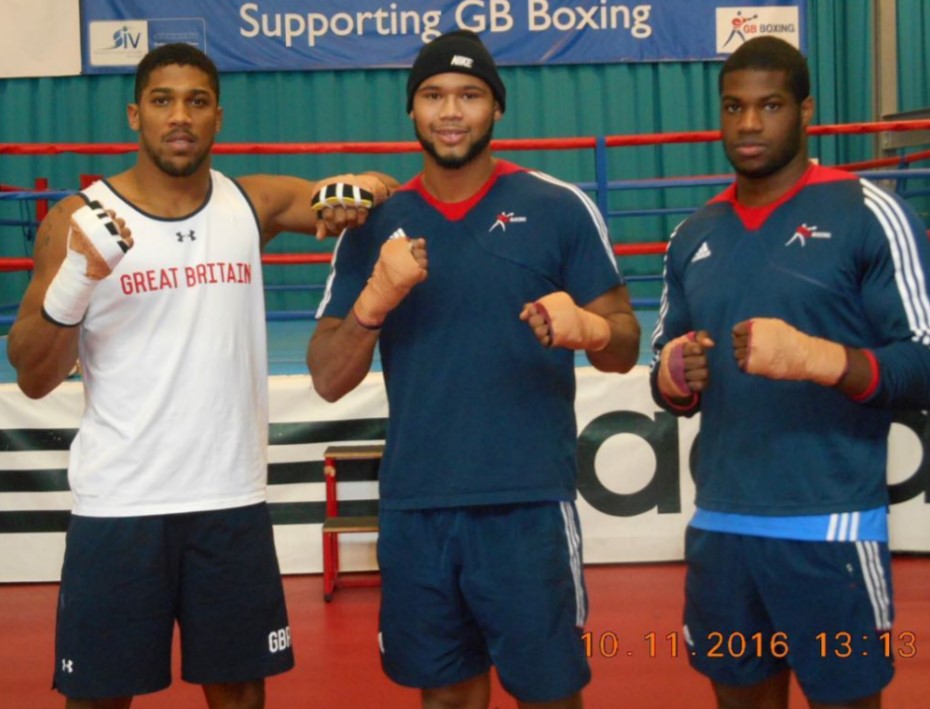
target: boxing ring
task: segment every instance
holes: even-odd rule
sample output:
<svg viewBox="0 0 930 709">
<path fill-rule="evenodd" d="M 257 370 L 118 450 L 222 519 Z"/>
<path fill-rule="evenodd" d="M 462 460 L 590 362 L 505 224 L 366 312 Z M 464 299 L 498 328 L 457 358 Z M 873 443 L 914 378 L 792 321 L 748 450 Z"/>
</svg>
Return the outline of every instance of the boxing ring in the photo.
<svg viewBox="0 0 930 709">
<path fill-rule="evenodd" d="M 698 419 L 677 419 L 655 407 L 649 392 L 647 366 L 661 283 L 661 261 L 669 228 L 649 242 L 613 244 L 628 280 L 643 334 L 639 363 L 629 375 L 602 374 L 588 365 L 583 353 L 576 357 L 578 388 L 576 407 L 579 435 L 579 502 L 587 563 L 605 563 L 679 560 L 683 557 L 683 531 L 692 512 L 694 489 L 688 462 L 698 429 Z M 314 325 L 313 315 L 332 257 L 327 253 L 265 253 L 265 274 L 299 266 L 308 277 L 299 284 L 266 277 L 267 298 L 279 293 L 298 293 L 306 307 L 268 310 L 270 432 L 269 500 L 283 573 L 321 572 L 321 527 L 325 511 L 323 451 L 333 443 L 377 443 L 384 439 L 388 411 L 377 353 L 372 371 L 357 389 L 333 405 L 315 396 L 305 366 L 305 350 Z M 41 401 L 28 400 L 16 387 L 3 336 L 0 345 L 0 581 L 57 581 L 71 501 L 66 478 L 68 449 L 84 406 L 80 378 L 70 379 Z M 591 153 L 593 180 L 575 183 L 591 195 L 615 234 L 625 219 L 644 217 L 678 221 L 707 199 L 685 206 L 616 208 L 612 196 L 620 194 L 635 204 L 643 193 L 688 189 L 712 195 L 731 182 L 730 176 L 611 180 L 609 151 L 634 147 L 720 140 L 719 131 L 587 138 L 494 141 L 496 152 L 530 150 L 583 150 Z M 930 498 L 930 471 L 926 453 L 930 439 L 926 412 L 901 412 L 890 436 L 891 545 L 894 551 L 930 552 L 930 526 L 925 523 Z M 930 158 L 928 151 L 847 166 L 912 199 L 930 195 L 930 169 L 918 165 Z M 418 143 L 217 144 L 215 154 L 417 153 Z M 51 203 L 74 192 L 52 188 L 41 177 L 29 188 L 0 185 L 0 202 L 30 205 L 34 214 L 20 206 L 21 218 L 0 219 L 0 234 L 15 228 L 32 234 Z M 377 511 L 377 485 L 373 468 L 361 466 L 342 479 L 339 496 L 343 515 L 367 515 Z M 136 151 L 134 144 L 0 144 L 0 155 L 119 154 Z M 930 120 L 812 127 L 811 135 L 870 134 L 886 131 L 930 129 Z M 375 568 L 373 536 L 359 535 L 342 541 L 342 567 L 348 571 Z M 6 279 L 32 270 L 31 243 L 25 238 L 23 255 L 0 258 L 0 269 Z M 17 303 L 0 304 L 0 325 L 6 329 L 14 320 Z M 82 187 L 93 176 L 81 176 Z"/>
</svg>

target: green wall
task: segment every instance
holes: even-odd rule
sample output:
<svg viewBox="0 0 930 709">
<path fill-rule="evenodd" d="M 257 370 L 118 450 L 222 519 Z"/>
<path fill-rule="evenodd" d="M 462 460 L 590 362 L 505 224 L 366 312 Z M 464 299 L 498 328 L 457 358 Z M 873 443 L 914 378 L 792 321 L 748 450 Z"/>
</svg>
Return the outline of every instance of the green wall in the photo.
<svg viewBox="0 0 930 709">
<path fill-rule="evenodd" d="M 899 110 L 903 112 L 930 108 L 930 78 L 928 74 L 927 58 L 930 54 L 930 4 L 924 0 L 897 0 L 898 71 L 899 75 Z"/>
<path fill-rule="evenodd" d="M 716 129 L 718 62 L 666 63 L 502 68 L 501 73 L 508 88 L 508 109 L 495 134 L 500 138 L 567 137 Z M 360 70 L 332 72 L 227 73 L 221 81 L 225 121 L 221 142 L 411 141 L 412 129 L 404 110 L 405 70 Z M 125 106 L 133 91 L 131 75 L 0 81 L 0 142 L 136 142 L 126 124 Z M 871 1 L 810 0 L 809 7 L 809 56 L 818 108 L 814 123 L 842 123 L 871 120 Z M 233 176 L 263 171 L 317 177 L 340 172 L 379 169 L 406 180 L 418 170 L 419 156 L 413 155 L 216 156 L 215 166 Z M 729 172 L 718 143 L 611 149 L 608 168 L 611 179 L 667 177 Z M 29 157 L 0 156 L 0 183 L 27 186 L 38 176 L 48 177 L 55 188 L 76 189 L 79 174 L 112 174 L 128 167 L 135 157 L 66 155 Z M 900 0 L 902 71 L 902 104 L 930 105 L 922 61 L 907 61 L 902 57 L 923 58 L 930 25 L 930 12 L 920 0 Z M 533 151 L 501 155 L 569 181 L 591 181 L 595 175 L 592 151 Z M 715 193 L 716 187 L 612 193 L 611 209 L 696 206 Z M 872 158 L 874 140 L 867 136 L 814 138 L 811 151 L 828 165 Z M 638 217 L 611 220 L 611 236 L 616 242 L 662 240 L 681 217 Z M 326 276 L 322 267 L 267 267 L 268 283 L 319 282 Z M 18 228 L 0 227 L 0 256 L 21 256 L 30 252 L 29 234 Z M 275 293 L 269 295 L 269 310 L 314 308 L 318 294 Z M 281 235 L 269 250 L 290 252 L 333 248 L 298 235 Z M 24 274 L 0 278 L 0 302 L 17 302 L 27 279 Z M 626 259 L 624 269 L 627 273 L 659 272 L 659 258 Z M 0 219 L 18 219 L 22 206 L 0 201 Z M 903 70 L 919 63 L 922 71 Z"/>
</svg>

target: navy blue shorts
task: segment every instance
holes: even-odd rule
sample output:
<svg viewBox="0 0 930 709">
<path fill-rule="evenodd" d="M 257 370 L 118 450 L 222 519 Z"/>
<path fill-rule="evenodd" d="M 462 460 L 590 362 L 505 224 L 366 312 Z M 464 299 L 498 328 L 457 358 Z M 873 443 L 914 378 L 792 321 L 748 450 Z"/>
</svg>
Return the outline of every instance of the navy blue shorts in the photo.
<svg viewBox="0 0 930 709">
<path fill-rule="evenodd" d="M 449 686 L 483 674 L 494 664 L 504 688 L 522 702 L 549 702 L 575 695 L 591 680 L 581 635 L 587 612 L 587 599 L 582 574 L 581 541 L 577 516 L 573 503 L 556 502 L 417 511 L 382 510 L 377 552 L 382 576 L 382 603 L 380 615 L 382 662 L 386 674 L 398 684 L 425 689 Z"/>
<path fill-rule="evenodd" d="M 70 698 L 99 699 L 155 692 L 171 684 L 171 649 L 175 621 L 181 629 L 182 678 L 197 685 L 249 681 L 289 670 L 294 665 L 286 608 L 267 507 L 264 503 L 247 507 L 171 515 L 119 518 L 71 517 L 59 596 L 54 687 Z"/>
<path fill-rule="evenodd" d="M 894 671 L 890 629 L 893 619 L 890 555 L 886 542 L 810 542 L 713 532 L 688 527 L 686 538 L 687 577 L 686 582 L 685 633 L 691 665 L 717 683 L 735 686 L 754 685 L 790 667 L 809 700 L 830 704 L 848 702 L 878 693 L 891 681 Z"/>
</svg>

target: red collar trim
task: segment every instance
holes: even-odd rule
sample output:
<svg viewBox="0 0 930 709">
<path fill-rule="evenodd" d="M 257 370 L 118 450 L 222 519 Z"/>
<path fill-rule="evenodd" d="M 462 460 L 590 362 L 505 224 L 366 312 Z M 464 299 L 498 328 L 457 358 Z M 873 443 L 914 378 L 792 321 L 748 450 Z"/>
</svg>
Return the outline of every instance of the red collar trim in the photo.
<svg viewBox="0 0 930 709">
<path fill-rule="evenodd" d="M 791 189 L 774 202 L 760 206 L 748 206 L 739 202 L 736 196 L 736 182 L 710 202 L 730 202 L 734 210 L 747 229 L 752 230 L 759 229 L 777 208 L 797 195 L 802 189 L 810 184 L 835 181 L 843 179 L 857 179 L 855 175 L 839 170 L 822 167 L 812 163 Z"/>
<path fill-rule="evenodd" d="M 400 188 L 402 190 L 412 190 L 418 192 L 424 200 L 450 221 L 458 221 L 464 218 L 472 208 L 478 204 L 490 190 L 501 176 L 518 172 L 526 171 L 522 167 L 507 161 L 498 159 L 493 173 L 477 192 L 467 199 L 459 202 L 442 202 L 426 190 L 422 181 L 422 172 Z"/>
</svg>

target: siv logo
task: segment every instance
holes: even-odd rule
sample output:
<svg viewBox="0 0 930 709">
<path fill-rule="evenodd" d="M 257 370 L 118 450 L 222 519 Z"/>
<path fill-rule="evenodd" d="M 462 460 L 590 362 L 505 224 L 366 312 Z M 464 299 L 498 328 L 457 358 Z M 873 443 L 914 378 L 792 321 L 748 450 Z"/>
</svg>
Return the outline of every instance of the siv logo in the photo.
<svg viewBox="0 0 930 709">
<path fill-rule="evenodd" d="M 149 49 L 149 33 L 148 22 L 144 20 L 131 20 L 126 19 L 114 21 L 93 21 L 89 23 L 87 34 L 88 41 L 86 50 L 89 63 L 93 66 L 119 66 L 128 67 L 135 66 Z"/>
<path fill-rule="evenodd" d="M 69 674 L 73 674 L 73 660 L 69 659 L 61 659 L 61 671 Z"/>
<path fill-rule="evenodd" d="M 142 36 L 142 32 L 132 33 L 127 25 L 124 25 L 114 32 L 112 36 L 114 43 L 111 47 L 105 48 L 103 51 L 121 49 L 138 49 L 141 41 Z"/>
<path fill-rule="evenodd" d="M 192 228 L 187 235 L 180 232 L 176 232 L 177 240 L 178 242 L 182 243 L 186 237 L 192 241 L 196 240 L 195 232 Z"/>
<path fill-rule="evenodd" d="M 526 223 L 528 218 L 520 216 L 515 216 L 515 212 L 500 212 L 489 229 L 489 233 L 499 227 L 504 232 L 506 232 L 507 226 L 512 223 Z"/>
<path fill-rule="evenodd" d="M 289 626 L 273 631 L 268 636 L 269 650 L 272 654 L 284 651 L 291 647 L 291 634 Z"/>
<path fill-rule="evenodd" d="M 471 69 L 473 67 L 474 59 L 460 55 L 454 55 L 450 61 L 450 66 L 453 66 Z"/>
<path fill-rule="evenodd" d="M 803 224 L 796 228 L 794 233 L 784 245 L 789 246 L 796 241 L 800 243 L 802 247 L 806 246 L 807 239 L 830 239 L 832 235 L 826 231 L 819 231 L 816 225 L 812 226 Z"/>
</svg>

